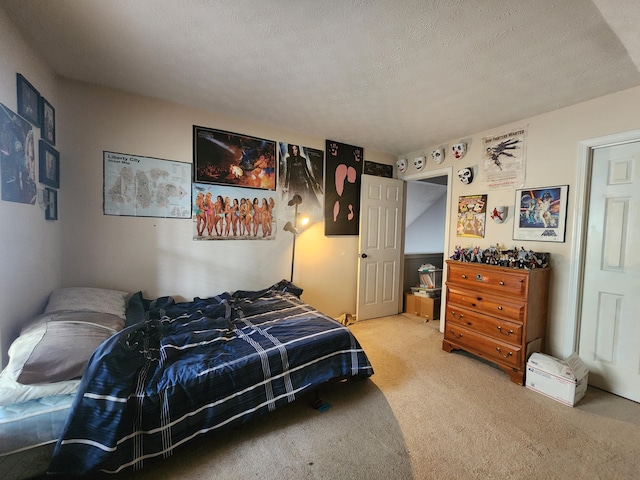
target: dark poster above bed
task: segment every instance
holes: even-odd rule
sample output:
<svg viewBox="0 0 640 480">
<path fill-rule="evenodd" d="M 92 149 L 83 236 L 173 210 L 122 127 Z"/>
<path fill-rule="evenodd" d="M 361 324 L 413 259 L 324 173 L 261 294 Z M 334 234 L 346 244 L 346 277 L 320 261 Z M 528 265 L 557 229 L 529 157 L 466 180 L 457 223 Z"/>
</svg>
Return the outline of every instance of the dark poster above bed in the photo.
<svg viewBox="0 0 640 480">
<path fill-rule="evenodd" d="M 276 190 L 276 141 L 252 137 L 245 135 L 202 127 L 193 125 L 194 182 L 244 187 L 269 190 Z"/>
<path fill-rule="evenodd" d="M 325 195 L 325 235 L 359 235 L 359 220 L 361 177 L 363 166 L 363 148 L 328 140 L 326 140 L 326 172 Z"/>
<path fill-rule="evenodd" d="M 0 159 L 1 199 L 7 201 L 34 205 L 36 202 L 36 162 L 34 136 L 32 125 L 0 102 Z"/>
</svg>

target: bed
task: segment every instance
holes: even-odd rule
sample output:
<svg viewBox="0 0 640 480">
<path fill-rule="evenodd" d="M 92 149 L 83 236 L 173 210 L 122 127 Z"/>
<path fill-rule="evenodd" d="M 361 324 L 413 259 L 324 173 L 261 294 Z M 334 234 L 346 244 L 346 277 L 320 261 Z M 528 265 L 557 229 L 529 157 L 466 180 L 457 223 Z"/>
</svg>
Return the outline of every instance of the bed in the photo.
<svg viewBox="0 0 640 480">
<path fill-rule="evenodd" d="M 114 473 L 142 468 L 147 461 L 172 455 L 176 449 L 200 435 L 239 425 L 294 401 L 331 380 L 367 378 L 374 373 L 367 356 L 348 328 L 311 307 L 299 298 L 301 290 L 285 280 L 264 290 L 227 292 L 208 298 L 196 298 L 190 302 L 176 302 L 170 296 L 146 300 L 140 291 L 129 298 L 122 328 L 101 342 L 91 355 L 58 436 L 48 469 L 48 473 L 69 476 L 99 472 Z"/>
</svg>

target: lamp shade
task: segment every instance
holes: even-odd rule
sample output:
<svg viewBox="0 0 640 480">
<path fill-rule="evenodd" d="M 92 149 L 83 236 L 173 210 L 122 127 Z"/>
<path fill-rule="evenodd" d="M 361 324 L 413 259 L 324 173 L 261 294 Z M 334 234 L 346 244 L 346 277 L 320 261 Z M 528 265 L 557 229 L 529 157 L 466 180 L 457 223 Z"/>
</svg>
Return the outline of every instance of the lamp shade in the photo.
<svg viewBox="0 0 640 480">
<path fill-rule="evenodd" d="M 299 194 L 295 194 L 288 203 L 289 207 L 290 206 L 298 205 L 302 203 L 302 198 Z"/>
<path fill-rule="evenodd" d="M 287 222 L 284 227 L 284 230 L 289 232 L 293 234 L 293 235 L 297 235 L 299 232 L 297 228 L 293 226 L 294 225 L 290 222 Z"/>
</svg>

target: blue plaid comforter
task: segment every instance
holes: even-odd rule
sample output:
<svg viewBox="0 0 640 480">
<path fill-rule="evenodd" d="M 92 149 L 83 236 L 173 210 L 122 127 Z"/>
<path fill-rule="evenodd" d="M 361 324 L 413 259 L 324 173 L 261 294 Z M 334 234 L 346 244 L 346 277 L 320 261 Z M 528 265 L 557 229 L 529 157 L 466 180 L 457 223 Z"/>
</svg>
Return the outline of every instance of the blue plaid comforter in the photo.
<svg viewBox="0 0 640 480">
<path fill-rule="evenodd" d="M 174 449 L 203 433 L 242 423 L 289 403 L 320 384 L 335 378 L 367 377 L 373 374 L 371 365 L 356 339 L 346 327 L 316 310 L 291 293 L 296 287 L 285 281 L 258 292 L 243 291 L 176 304 L 170 296 L 150 301 L 143 299 L 140 292 L 133 297 L 128 314 L 129 326 L 102 344 L 89 362 L 70 414 L 54 452 L 48 472 L 55 474 L 80 475 L 98 471 L 114 473 L 127 469 L 142 469 L 143 459 L 170 456 Z"/>
</svg>

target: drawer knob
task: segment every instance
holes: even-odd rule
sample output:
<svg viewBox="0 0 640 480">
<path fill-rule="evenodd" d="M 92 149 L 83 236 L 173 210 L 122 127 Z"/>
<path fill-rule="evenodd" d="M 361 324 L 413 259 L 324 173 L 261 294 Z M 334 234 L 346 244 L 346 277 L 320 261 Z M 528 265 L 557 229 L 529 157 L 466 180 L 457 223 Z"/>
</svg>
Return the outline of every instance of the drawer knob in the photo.
<svg viewBox="0 0 640 480">
<path fill-rule="evenodd" d="M 457 334 L 452 330 L 450 330 L 450 333 L 455 336 L 459 338 L 463 337 L 463 334 L 461 333 Z"/>
<path fill-rule="evenodd" d="M 497 309 L 501 311 L 503 310 L 503 307 L 502 306 L 498 306 Z"/>
<path fill-rule="evenodd" d="M 477 297 L 477 299 L 478 301 L 482 301 L 482 297 Z"/>
<path fill-rule="evenodd" d="M 467 279 L 467 275 L 463 274 L 460 276 L 464 279 Z"/>
<path fill-rule="evenodd" d="M 514 333 L 514 332 L 511 328 L 506 334 L 503 330 L 501 326 L 497 326 L 497 328 L 499 331 L 501 333 L 508 336 Z"/>
<path fill-rule="evenodd" d="M 499 285 L 504 286 L 505 284 L 505 282 L 504 281 L 500 281 L 499 284 Z"/>
<path fill-rule="evenodd" d="M 501 349 L 500 347 L 496 347 L 496 349 L 501 356 L 505 358 L 507 358 L 513 355 L 514 354 L 510 351 L 505 355 L 501 353 Z"/>
<path fill-rule="evenodd" d="M 457 314 L 455 311 L 451 310 L 451 313 L 454 318 L 461 319 L 464 317 L 464 314 Z"/>
</svg>

